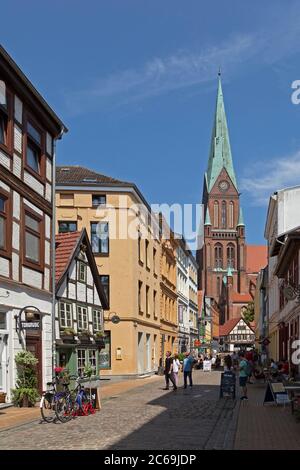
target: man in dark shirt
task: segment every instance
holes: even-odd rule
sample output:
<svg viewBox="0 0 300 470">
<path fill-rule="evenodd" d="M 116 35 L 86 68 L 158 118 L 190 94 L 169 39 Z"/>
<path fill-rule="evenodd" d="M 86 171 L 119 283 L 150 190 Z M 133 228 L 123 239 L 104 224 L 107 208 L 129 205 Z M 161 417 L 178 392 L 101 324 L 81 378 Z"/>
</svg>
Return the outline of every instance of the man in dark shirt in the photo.
<svg viewBox="0 0 300 470">
<path fill-rule="evenodd" d="M 166 386 L 164 389 L 165 390 L 169 390 L 169 382 L 171 379 L 171 381 L 173 385 L 173 390 L 177 390 L 177 387 L 173 376 L 172 371 L 173 360 L 171 356 L 171 352 L 169 351 L 166 352 L 165 367 L 165 371 L 164 369 Z"/>
</svg>

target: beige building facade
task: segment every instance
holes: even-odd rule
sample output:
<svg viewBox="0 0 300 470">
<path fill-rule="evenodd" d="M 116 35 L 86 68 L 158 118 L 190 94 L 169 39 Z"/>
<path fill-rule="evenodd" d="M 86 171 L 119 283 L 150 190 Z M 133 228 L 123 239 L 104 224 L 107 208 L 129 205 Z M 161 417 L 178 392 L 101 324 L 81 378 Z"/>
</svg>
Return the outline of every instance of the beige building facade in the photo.
<svg viewBox="0 0 300 470">
<path fill-rule="evenodd" d="M 81 230 L 85 228 L 89 236 L 102 284 L 106 292 L 109 308 L 104 312 L 105 348 L 101 353 L 101 361 L 100 366 L 102 375 L 123 376 L 135 376 L 156 373 L 159 364 L 161 331 L 160 326 L 160 244 L 155 216 L 151 217 L 150 208 L 138 189 L 135 185 L 110 178 L 81 167 L 57 167 L 56 182 L 56 232 Z M 121 321 L 116 324 L 111 321 L 117 315 Z"/>
</svg>

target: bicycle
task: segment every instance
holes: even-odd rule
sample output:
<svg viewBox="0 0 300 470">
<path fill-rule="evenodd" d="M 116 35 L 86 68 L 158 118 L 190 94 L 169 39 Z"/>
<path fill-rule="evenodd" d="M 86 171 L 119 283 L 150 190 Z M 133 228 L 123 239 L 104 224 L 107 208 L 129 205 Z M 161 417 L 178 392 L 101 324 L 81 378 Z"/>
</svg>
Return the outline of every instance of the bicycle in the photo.
<svg viewBox="0 0 300 470">
<path fill-rule="evenodd" d="M 57 377 L 53 377 L 52 382 L 47 382 L 47 387 L 52 387 L 45 391 L 42 395 L 40 402 L 40 409 L 41 415 L 43 420 L 48 423 L 54 421 L 56 414 L 56 402 L 61 399 L 69 392 L 68 388 L 68 384 L 64 382 L 61 384 L 63 387 L 63 391 L 58 391 L 57 388 L 59 383 Z"/>
<path fill-rule="evenodd" d="M 76 416 L 86 416 L 90 414 L 94 414 L 96 410 L 95 409 L 93 401 L 93 398 L 91 394 L 91 388 L 89 394 L 87 394 L 87 392 L 83 385 L 79 381 L 87 377 L 82 376 L 84 377 L 80 377 L 76 378 L 77 386 L 75 389 L 76 393 L 75 403 L 74 404 L 73 411 L 73 415 Z"/>
</svg>

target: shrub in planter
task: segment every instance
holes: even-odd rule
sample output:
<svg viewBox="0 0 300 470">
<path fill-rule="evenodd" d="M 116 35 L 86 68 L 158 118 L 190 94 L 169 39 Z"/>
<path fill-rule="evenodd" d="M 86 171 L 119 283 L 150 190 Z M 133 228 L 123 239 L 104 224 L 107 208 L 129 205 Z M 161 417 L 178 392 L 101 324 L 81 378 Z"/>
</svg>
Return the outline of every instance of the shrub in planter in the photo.
<svg viewBox="0 0 300 470">
<path fill-rule="evenodd" d="M 105 347 L 105 342 L 104 337 L 105 339 L 105 333 L 102 331 L 97 331 L 94 337 L 96 343 L 101 349 Z"/>
<path fill-rule="evenodd" d="M 75 330 L 71 328 L 66 328 L 60 332 L 60 335 L 64 337 L 66 336 L 69 337 L 75 336 Z"/>
<path fill-rule="evenodd" d="M 12 390 L 12 399 L 15 406 L 34 406 L 39 396 L 37 388 L 37 377 L 36 366 L 38 361 L 32 353 L 24 350 L 17 353 L 15 357 L 15 361 L 17 369 L 17 375 L 16 388 Z"/>
</svg>

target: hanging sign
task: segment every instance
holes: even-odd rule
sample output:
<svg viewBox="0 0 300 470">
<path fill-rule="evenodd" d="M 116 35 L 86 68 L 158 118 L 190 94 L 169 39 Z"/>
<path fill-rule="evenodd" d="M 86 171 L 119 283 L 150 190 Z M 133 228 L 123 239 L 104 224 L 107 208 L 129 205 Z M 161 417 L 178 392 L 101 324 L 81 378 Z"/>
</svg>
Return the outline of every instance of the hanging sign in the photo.
<svg viewBox="0 0 300 470">
<path fill-rule="evenodd" d="M 38 320 L 36 321 L 21 321 L 21 329 L 26 330 L 36 330 L 40 329 L 40 321 Z"/>
</svg>

